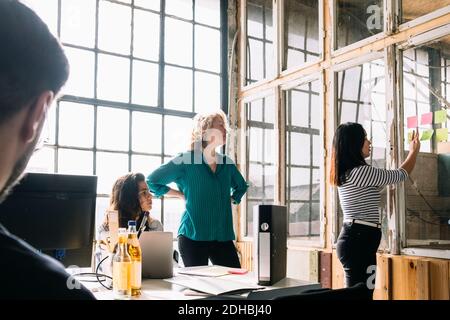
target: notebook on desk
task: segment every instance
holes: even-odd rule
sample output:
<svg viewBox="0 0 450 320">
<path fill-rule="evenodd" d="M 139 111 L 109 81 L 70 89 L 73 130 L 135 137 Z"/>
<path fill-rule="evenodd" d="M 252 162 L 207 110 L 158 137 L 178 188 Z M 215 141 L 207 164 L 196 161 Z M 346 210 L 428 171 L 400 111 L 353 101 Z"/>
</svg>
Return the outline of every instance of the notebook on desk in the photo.
<svg viewBox="0 0 450 320">
<path fill-rule="evenodd" d="M 256 284 L 246 283 L 242 281 L 238 281 L 227 278 L 228 279 L 217 277 L 206 277 L 192 276 L 180 275 L 170 279 L 166 279 L 166 281 L 194 290 L 212 295 L 233 294 L 247 292 L 249 291 L 263 289 L 264 287 Z"/>
</svg>

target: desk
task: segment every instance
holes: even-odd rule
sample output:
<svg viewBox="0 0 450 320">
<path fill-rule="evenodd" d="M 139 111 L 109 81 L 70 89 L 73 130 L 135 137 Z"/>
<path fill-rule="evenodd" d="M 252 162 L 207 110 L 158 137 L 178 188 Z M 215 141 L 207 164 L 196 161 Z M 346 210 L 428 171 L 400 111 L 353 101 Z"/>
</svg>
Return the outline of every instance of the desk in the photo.
<svg viewBox="0 0 450 320">
<path fill-rule="evenodd" d="M 210 296 L 205 294 L 197 295 L 186 295 L 185 292 L 188 288 L 163 280 L 165 279 L 142 279 L 142 292 L 140 296 L 136 297 L 132 297 L 132 300 L 188 300 L 204 298 Z M 264 289 L 256 291 L 261 294 L 259 299 L 267 299 L 266 293 L 269 294 L 268 290 L 293 287 L 304 287 L 304 289 L 313 289 L 320 288 L 320 284 L 289 278 L 285 278 L 278 282 L 272 286 L 266 286 Z M 112 300 L 114 299 L 112 290 L 108 290 L 100 285 L 98 282 L 83 282 L 84 285 L 93 292 L 97 299 L 102 300 Z M 248 273 L 244 275 L 238 275 L 232 274 L 219 277 L 222 279 L 229 279 L 252 284 L 256 284 L 255 276 L 251 273 Z M 174 268 L 174 275 L 177 275 L 177 270 Z"/>
</svg>

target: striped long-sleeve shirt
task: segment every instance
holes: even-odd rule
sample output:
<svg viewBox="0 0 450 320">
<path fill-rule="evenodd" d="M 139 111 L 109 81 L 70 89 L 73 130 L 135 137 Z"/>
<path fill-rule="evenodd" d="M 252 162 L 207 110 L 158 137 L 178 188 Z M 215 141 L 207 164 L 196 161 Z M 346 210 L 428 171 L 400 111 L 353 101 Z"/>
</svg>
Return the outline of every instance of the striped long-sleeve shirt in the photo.
<svg viewBox="0 0 450 320">
<path fill-rule="evenodd" d="M 369 165 L 363 165 L 354 168 L 349 172 L 345 183 L 338 187 L 339 198 L 341 207 L 343 211 L 344 219 L 360 219 L 368 222 L 379 223 L 380 219 L 379 204 L 380 206 L 380 192 L 384 186 L 407 180 L 408 174 L 403 168 L 392 170 L 382 169 L 373 167 Z"/>
<path fill-rule="evenodd" d="M 215 172 L 213 172 L 200 153 L 192 151 L 180 154 L 156 170 L 147 177 L 147 183 L 150 189 L 158 198 L 169 191 L 167 184 L 175 182 L 179 190 L 184 194 L 186 202 L 179 229 L 178 234 L 183 235 L 190 239 L 200 241 L 226 241 L 235 239 L 233 227 L 231 204 L 232 198 L 234 203 L 238 204 L 247 189 L 248 185 L 231 159 L 221 154 L 217 154 L 218 162 Z"/>
</svg>

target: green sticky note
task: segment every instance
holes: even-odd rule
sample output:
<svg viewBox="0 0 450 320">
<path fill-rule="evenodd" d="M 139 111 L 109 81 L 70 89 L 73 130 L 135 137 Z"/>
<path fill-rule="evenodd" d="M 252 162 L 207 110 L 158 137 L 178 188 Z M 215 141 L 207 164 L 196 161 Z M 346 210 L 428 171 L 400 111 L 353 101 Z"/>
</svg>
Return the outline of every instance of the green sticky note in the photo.
<svg viewBox="0 0 450 320">
<path fill-rule="evenodd" d="M 428 129 L 423 131 L 420 139 L 421 141 L 430 140 L 433 134 L 434 130 L 432 129 Z"/>
<path fill-rule="evenodd" d="M 439 110 L 434 113 L 434 123 L 437 124 L 441 123 L 446 122 L 447 118 L 447 111 L 445 110 Z"/>
<path fill-rule="evenodd" d="M 448 141 L 448 128 L 438 128 L 440 129 L 436 129 L 436 138 L 438 142 L 447 141 Z"/>
</svg>

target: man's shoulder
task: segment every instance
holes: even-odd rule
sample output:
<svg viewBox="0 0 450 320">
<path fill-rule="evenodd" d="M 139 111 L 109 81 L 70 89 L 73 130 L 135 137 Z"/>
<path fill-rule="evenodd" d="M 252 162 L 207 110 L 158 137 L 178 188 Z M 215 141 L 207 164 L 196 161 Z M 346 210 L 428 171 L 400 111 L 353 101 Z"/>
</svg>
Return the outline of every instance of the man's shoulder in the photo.
<svg viewBox="0 0 450 320">
<path fill-rule="evenodd" d="M 0 280 L 2 284 L 0 291 L 0 299 L 95 299 L 93 295 L 83 286 L 66 272 L 62 264 L 48 256 L 40 253 L 28 244 L 0 228 L 0 254 L 2 258 L 0 261 Z"/>
</svg>

